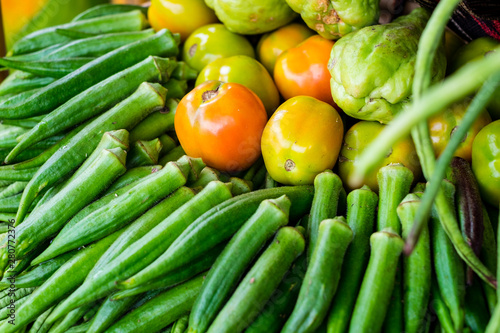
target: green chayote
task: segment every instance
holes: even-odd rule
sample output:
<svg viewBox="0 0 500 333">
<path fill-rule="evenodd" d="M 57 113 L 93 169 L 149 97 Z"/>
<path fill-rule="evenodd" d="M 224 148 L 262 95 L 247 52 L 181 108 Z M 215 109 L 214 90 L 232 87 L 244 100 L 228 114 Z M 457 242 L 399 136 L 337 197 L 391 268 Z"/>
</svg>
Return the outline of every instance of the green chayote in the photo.
<svg viewBox="0 0 500 333">
<path fill-rule="evenodd" d="M 270 31 L 278 28 L 292 21 L 297 15 L 289 6 L 285 0 L 248 0 L 244 1 L 238 0 L 205 0 L 206 5 L 214 10 L 218 18 L 231 32 L 243 34 L 258 34 Z"/>
<path fill-rule="evenodd" d="M 347 35 L 336 42 L 332 49 L 330 60 L 328 65 L 331 75 L 331 88 L 333 99 L 345 113 L 357 119 L 378 121 L 382 123 L 388 123 L 410 100 L 415 67 L 416 55 L 420 36 L 429 18 L 428 12 L 421 8 L 417 8 L 408 15 L 400 17 L 388 24 L 367 27 Z M 436 83 L 444 78 L 446 67 L 446 60 L 443 44 L 438 49 L 432 65 L 431 82 Z"/>
<path fill-rule="evenodd" d="M 324 38 L 335 40 L 351 32 L 376 23 L 379 17 L 379 0 L 286 0 L 289 5 L 295 12 L 299 13 L 306 24 Z"/>
</svg>

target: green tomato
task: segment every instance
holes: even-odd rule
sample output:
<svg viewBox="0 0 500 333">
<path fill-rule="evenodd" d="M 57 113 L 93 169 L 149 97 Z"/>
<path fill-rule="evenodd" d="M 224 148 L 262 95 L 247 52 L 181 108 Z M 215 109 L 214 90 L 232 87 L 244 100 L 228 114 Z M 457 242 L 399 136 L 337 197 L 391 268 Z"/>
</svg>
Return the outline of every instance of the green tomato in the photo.
<svg viewBox="0 0 500 333">
<path fill-rule="evenodd" d="M 495 207 L 499 207 L 500 203 L 500 119 L 485 126 L 475 137 L 472 148 L 472 169 L 477 180 L 482 198 L 491 204 Z"/>
<path fill-rule="evenodd" d="M 232 82 L 242 84 L 251 90 L 260 98 L 264 105 L 268 116 L 271 116 L 279 105 L 279 93 L 275 84 L 269 73 L 261 63 L 250 57 L 242 55 L 218 59 L 205 66 L 198 76 L 196 83 L 196 87 L 207 80 L 216 80 L 226 82 Z"/>
<path fill-rule="evenodd" d="M 183 60 L 191 67 L 200 71 L 208 64 L 218 59 L 238 55 L 244 55 L 255 58 L 255 52 L 250 42 L 244 36 L 231 32 L 222 24 L 209 24 L 201 27 L 195 30 L 187 39 L 183 47 Z"/>
</svg>

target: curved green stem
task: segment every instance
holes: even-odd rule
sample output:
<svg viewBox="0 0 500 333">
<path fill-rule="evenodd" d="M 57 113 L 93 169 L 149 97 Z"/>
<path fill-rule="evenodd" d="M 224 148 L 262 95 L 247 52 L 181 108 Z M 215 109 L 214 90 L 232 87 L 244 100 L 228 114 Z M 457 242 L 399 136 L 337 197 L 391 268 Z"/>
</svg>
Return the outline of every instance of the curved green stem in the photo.
<svg viewBox="0 0 500 333">
<path fill-rule="evenodd" d="M 460 144 L 466 136 L 469 129 L 488 103 L 493 95 L 497 87 L 500 83 L 500 73 L 497 73 L 486 81 L 483 86 L 476 95 L 469 106 L 464 116 L 460 125 L 451 138 L 448 144 L 440 156 L 438 160 L 433 173 L 430 178 L 420 204 L 420 208 L 416 215 L 412 230 L 406 240 L 405 252 L 408 256 L 415 246 L 421 231 L 425 224 L 430 214 L 432 205 L 440 187 L 441 181 L 444 177 L 447 169 L 454 154 Z"/>
</svg>

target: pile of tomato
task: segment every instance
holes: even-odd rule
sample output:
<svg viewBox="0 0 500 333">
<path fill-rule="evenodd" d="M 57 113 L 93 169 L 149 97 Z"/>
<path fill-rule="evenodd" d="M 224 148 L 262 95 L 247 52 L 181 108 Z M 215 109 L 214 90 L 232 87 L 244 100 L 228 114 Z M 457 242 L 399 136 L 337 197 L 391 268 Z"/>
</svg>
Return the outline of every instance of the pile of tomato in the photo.
<svg viewBox="0 0 500 333">
<path fill-rule="evenodd" d="M 247 169 L 262 155 L 269 175 L 281 184 L 311 184 L 316 174 L 328 169 L 337 170 L 347 188 L 351 190 L 350 176 L 356 168 L 357 158 L 385 126 L 376 122 L 359 121 L 345 115 L 332 99 L 328 66 L 331 50 L 335 42 L 324 38 L 308 28 L 300 19 L 266 34 L 244 36 L 230 31 L 221 23 L 203 0 L 153 0 L 148 13 L 151 24 L 155 29 L 167 28 L 180 34 L 182 39 L 182 59 L 199 73 L 193 88 L 180 102 L 175 117 L 175 129 L 182 147 L 188 155 L 202 158 L 206 164 L 222 171 L 233 173 Z M 500 165 L 492 166 L 491 161 L 498 158 L 494 145 L 500 146 L 500 130 L 487 126 L 492 120 L 486 110 L 472 127 L 456 154 L 470 161 L 474 158 L 486 159 L 475 171 L 479 182 L 498 202 L 500 197 Z M 429 120 L 429 128 L 436 156 L 440 154 L 461 121 L 468 102 L 463 101 Z M 392 147 L 381 166 L 393 163 L 400 163 L 411 169 L 418 180 L 421 173 L 418 157 L 411 139 L 407 138 Z M 364 180 L 372 189 L 377 190 L 376 171 Z M 475 137 L 484 128 L 484 132 L 474 141 Z"/>
</svg>

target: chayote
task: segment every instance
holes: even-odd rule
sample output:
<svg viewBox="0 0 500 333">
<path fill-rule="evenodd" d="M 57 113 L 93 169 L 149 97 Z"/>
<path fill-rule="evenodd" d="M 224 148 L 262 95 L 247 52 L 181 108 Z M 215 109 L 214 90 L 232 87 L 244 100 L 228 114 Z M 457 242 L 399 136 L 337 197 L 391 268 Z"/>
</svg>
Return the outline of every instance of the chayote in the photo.
<svg viewBox="0 0 500 333">
<path fill-rule="evenodd" d="M 423 8 L 417 8 L 408 15 L 399 17 L 391 23 L 383 25 L 376 25 L 363 28 L 340 39 L 333 46 L 328 67 L 331 74 L 331 89 L 333 98 L 337 105 L 347 114 L 355 118 L 365 120 L 373 120 L 385 123 L 389 122 L 410 100 L 415 67 L 416 55 L 420 36 L 430 16 Z M 436 83 L 444 78 L 446 67 L 446 59 L 443 45 L 441 44 L 433 61 L 431 72 L 431 82 Z"/>
<path fill-rule="evenodd" d="M 286 0 L 248 0 L 244 1 L 238 0 L 205 0 L 206 5 L 214 10 L 218 18 L 231 32 L 243 34 L 258 34 L 270 31 L 278 28 L 292 21 L 297 15 L 288 5 Z"/>
<path fill-rule="evenodd" d="M 376 23 L 379 17 L 379 0 L 286 0 L 289 5 L 295 12 L 299 13 L 306 24 L 324 38 L 335 40 L 351 32 Z"/>
</svg>

